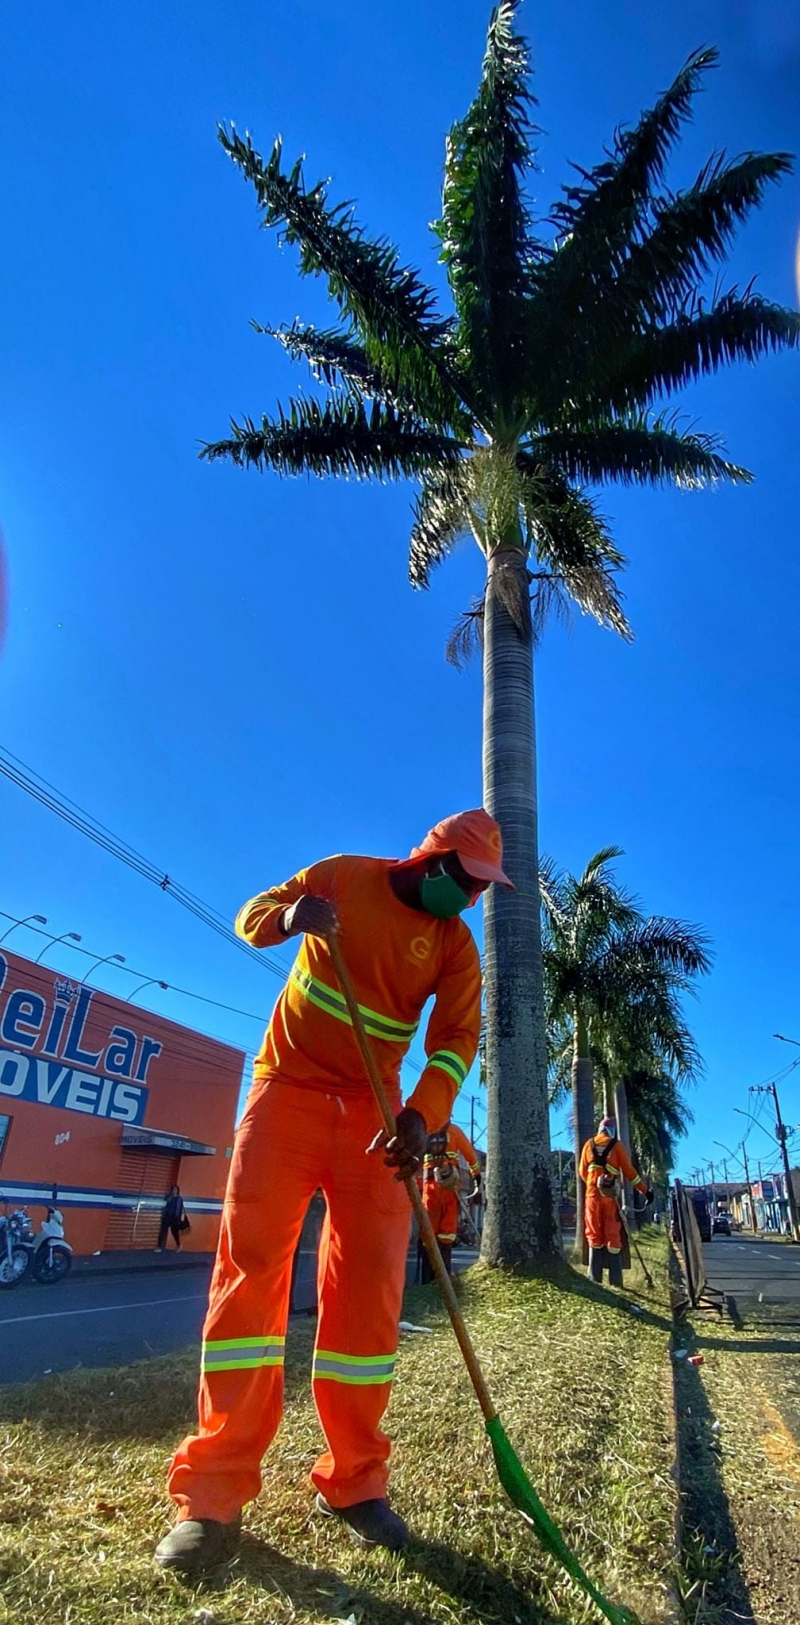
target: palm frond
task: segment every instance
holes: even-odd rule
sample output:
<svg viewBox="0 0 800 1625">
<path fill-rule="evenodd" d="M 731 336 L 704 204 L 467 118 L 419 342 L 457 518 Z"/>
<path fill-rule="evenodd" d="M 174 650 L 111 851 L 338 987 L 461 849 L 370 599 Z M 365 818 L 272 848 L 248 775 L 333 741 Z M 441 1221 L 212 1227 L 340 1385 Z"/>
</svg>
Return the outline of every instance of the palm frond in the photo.
<svg viewBox="0 0 800 1625">
<path fill-rule="evenodd" d="M 531 547 L 539 563 L 545 566 L 544 573 L 533 572 L 536 585 L 534 623 L 540 625 L 548 608 L 568 609 L 571 603 L 627 640 L 633 636 L 623 610 L 616 572 L 626 563 L 591 497 L 522 449 L 516 457 L 522 475 L 521 494 Z"/>
<path fill-rule="evenodd" d="M 713 47 L 694 51 L 671 85 L 632 130 L 620 129 L 615 134 L 613 148 L 606 161 L 590 171 L 580 171 L 582 182 L 564 190 L 564 196 L 551 215 L 562 237 L 558 250 L 542 279 L 564 282 L 588 278 L 595 284 L 620 250 L 627 244 L 653 188 L 663 177 L 666 161 L 684 123 L 690 115 L 693 100 L 700 87 L 703 73 L 718 62 L 718 52 Z"/>
<path fill-rule="evenodd" d="M 678 971 L 687 977 L 709 974 L 712 962 L 708 947 L 708 937 L 698 926 L 668 917 L 651 917 L 631 930 L 627 936 L 628 948 L 632 955 L 640 955 L 645 962 Z"/>
<path fill-rule="evenodd" d="M 445 558 L 456 544 L 470 530 L 469 489 L 469 466 L 463 463 L 431 470 L 427 475 L 413 506 L 414 519 L 410 540 L 409 577 L 413 587 L 424 589 L 428 587 L 431 570 Z"/>
<path fill-rule="evenodd" d="M 289 327 L 272 328 L 253 321 L 251 325 L 258 334 L 275 338 L 292 360 L 302 359 L 307 362 L 315 379 L 334 389 L 343 386 L 368 399 L 394 400 L 391 390 L 384 385 L 378 368 L 372 365 L 365 351 L 352 334 L 334 329 L 318 329 L 295 320 Z"/>
<path fill-rule="evenodd" d="M 523 177 L 532 160 L 530 137 L 534 129 L 528 112 L 534 101 L 528 88 L 529 54 L 527 42 L 513 30 L 518 0 L 503 0 L 492 12 L 479 90 L 465 117 L 453 126 L 447 141 L 441 218 L 433 227 L 442 244 L 441 258 L 446 267 L 459 323 L 459 339 L 482 398 L 497 412 L 519 370 L 517 304 L 524 288 L 529 249 L 529 214 L 523 191 Z"/>
<path fill-rule="evenodd" d="M 590 859 L 586 866 L 581 879 L 582 884 L 594 879 L 602 875 L 607 879 L 612 878 L 604 873 L 612 863 L 625 855 L 624 849 L 615 845 L 609 845 L 598 850 Z"/>
<path fill-rule="evenodd" d="M 355 219 L 352 203 L 329 204 L 323 181 L 306 188 L 300 160 L 287 173 L 282 166 L 282 143 L 278 138 L 267 161 L 256 151 L 248 134 L 243 140 L 234 128 L 218 127 L 221 146 L 255 189 L 265 226 L 279 227 L 286 242 L 298 246 L 301 275 L 324 275 L 330 295 L 347 321 L 354 324 L 373 364 L 379 355 L 384 375 L 395 377 L 414 397 L 419 413 L 450 424 L 464 422 L 464 412 L 445 342 L 451 326 L 438 315 L 435 295 L 413 268 L 401 266 L 398 250 L 384 239 L 370 239 Z"/>
<path fill-rule="evenodd" d="M 473 600 L 471 607 L 461 613 L 448 636 L 445 646 L 446 661 L 457 670 L 463 670 L 475 655 L 482 651 L 484 643 L 484 629 L 485 595 Z"/>
<path fill-rule="evenodd" d="M 258 427 L 250 417 L 231 424 L 231 438 L 204 446 L 199 455 L 209 461 L 227 459 L 242 467 L 270 468 L 284 476 L 305 473 L 384 479 L 425 475 L 431 467 L 458 463 L 461 453 L 458 442 L 427 427 L 412 416 L 375 401 L 368 412 L 361 401 L 346 396 L 321 403 L 312 399 L 290 402 L 287 411 L 280 407 L 277 420 L 263 416 Z"/>
<path fill-rule="evenodd" d="M 618 341 L 611 346 L 606 357 L 598 355 L 594 374 L 584 396 L 598 410 L 623 413 L 648 407 L 660 396 L 669 395 L 730 363 L 741 361 L 754 362 L 762 355 L 800 345 L 800 317 L 798 313 L 765 300 L 748 290 L 741 296 L 735 288 L 718 297 L 708 310 L 693 295 L 683 312 L 664 327 L 653 327 L 643 334 L 635 334 L 627 343 Z"/>
<path fill-rule="evenodd" d="M 605 307 L 609 321 L 621 310 L 637 311 L 640 317 L 668 320 L 682 309 L 685 301 L 695 289 L 699 278 L 724 260 L 737 228 L 761 202 L 768 185 L 792 171 L 792 156 L 785 153 L 749 154 L 730 162 L 717 154 L 704 166 L 693 186 L 678 194 L 659 199 L 654 206 L 652 226 L 640 242 L 632 245 Z"/>
<path fill-rule="evenodd" d="M 563 430 L 555 429 L 538 435 L 529 448 L 533 457 L 562 471 L 570 481 L 601 483 L 611 481 L 651 485 L 674 484 L 685 489 L 694 489 L 726 479 L 736 483 L 750 483 L 753 477 L 747 470 L 728 461 L 720 455 L 719 437 L 678 429 L 673 415 L 663 415 L 653 418 L 644 415 Z"/>
<path fill-rule="evenodd" d="M 555 926 L 562 930 L 567 928 L 569 920 L 569 896 L 563 873 L 559 870 L 551 857 L 544 855 L 540 858 L 539 869 L 539 888 L 542 905 L 547 922 L 551 926 Z"/>
</svg>

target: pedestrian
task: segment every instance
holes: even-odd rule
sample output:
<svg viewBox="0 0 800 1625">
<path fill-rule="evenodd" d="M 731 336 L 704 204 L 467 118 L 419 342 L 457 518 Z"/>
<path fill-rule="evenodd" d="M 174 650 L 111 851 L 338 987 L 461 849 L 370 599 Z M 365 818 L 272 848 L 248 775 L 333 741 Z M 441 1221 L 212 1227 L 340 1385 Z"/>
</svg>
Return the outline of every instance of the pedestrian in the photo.
<svg viewBox="0 0 800 1625">
<path fill-rule="evenodd" d="M 181 1250 L 181 1232 L 189 1227 L 185 1212 L 185 1207 L 178 1184 L 172 1184 L 161 1215 L 158 1245 L 154 1250 L 160 1252 L 165 1249 L 168 1234 L 171 1233 L 176 1245 L 177 1250 Z"/>
<path fill-rule="evenodd" d="M 256 947 L 270 948 L 288 937 L 302 936 L 299 952 L 267 1029 L 234 1148 L 204 1331 L 198 1429 L 177 1448 L 167 1485 L 178 1506 L 177 1521 L 156 1552 L 158 1562 L 189 1574 L 204 1573 L 233 1554 L 239 1541 L 242 1507 L 260 1492 L 260 1463 L 277 1430 L 282 1410 L 284 1346 L 293 1255 L 310 1196 L 321 1186 L 327 1207 L 320 1246 L 318 1323 L 311 1382 L 327 1446 L 310 1473 L 319 1513 L 341 1519 L 358 1542 L 397 1550 L 407 1543 L 409 1530 L 387 1502 L 389 1442 L 380 1428 L 394 1371 L 410 1224 L 409 1196 L 402 1186 L 421 1166 L 428 1135 L 449 1121 L 453 1101 L 476 1056 L 480 1026 L 480 964 L 473 938 L 460 916 L 493 881 L 511 885 L 503 872 L 501 830 L 482 808 L 443 819 L 405 861 L 341 855 L 318 862 L 244 905 L 236 919 L 237 934 Z M 379 1117 L 326 940 L 336 932 L 396 1119 L 396 1135 L 388 1140 Z M 435 999 L 425 1035 L 426 1065 L 405 1107 L 400 1095 L 400 1065 L 429 998 Z"/>
<path fill-rule="evenodd" d="M 465 1134 L 456 1124 L 448 1123 L 440 1133 L 429 1136 L 423 1163 L 423 1202 L 432 1224 L 447 1271 L 451 1273 L 453 1247 L 457 1238 L 460 1213 L 459 1193 L 461 1184 L 460 1161 L 462 1156 L 473 1179 L 473 1188 L 469 1194 L 470 1205 L 481 1198 L 481 1174 L 479 1156 Z M 429 1259 L 420 1243 L 419 1273 L 422 1284 L 429 1284 L 434 1278 Z"/>
<path fill-rule="evenodd" d="M 609 1284 L 622 1286 L 622 1252 L 624 1236 L 620 1207 L 622 1179 L 627 1179 L 644 1195 L 647 1202 L 653 1202 L 654 1194 L 634 1168 L 627 1150 L 618 1139 L 615 1119 L 605 1116 L 601 1121 L 596 1135 L 583 1145 L 578 1172 L 586 1187 L 584 1218 L 585 1233 L 589 1248 L 588 1274 L 595 1282 L 602 1282 L 604 1267 L 608 1268 Z"/>
</svg>

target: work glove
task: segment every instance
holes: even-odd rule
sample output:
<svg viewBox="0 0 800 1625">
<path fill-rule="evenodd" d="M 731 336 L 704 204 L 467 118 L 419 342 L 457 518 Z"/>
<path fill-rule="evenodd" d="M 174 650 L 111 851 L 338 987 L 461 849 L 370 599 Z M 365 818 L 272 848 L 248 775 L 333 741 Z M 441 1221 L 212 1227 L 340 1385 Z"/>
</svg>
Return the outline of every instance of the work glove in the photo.
<svg viewBox="0 0 800 1625">
<path fill-rule="evenodd" d="M 381 1129 L 367 1149 L 368 1155 L 384 1149 L 389 1153 L 384 1159 L 385 1166 L 397 1169 L 394 1180 L 401 1181 L 414 1177 L 421 1166 L 427 1143 L 428 1132 L 424 1117 L 415 1108 L 405 1107 L 396 1116 L 396 1133 L 390 1139 L 385 1129 Z"/>
<path fill-rule="evenodd" d="M 652 1204 L 655 1199 L 655 1193 L 652 1188 L 648 1188 L 645 1193 L 645 1200 L 646 1204 Z"/>
<path fill-rule="evenodd" d="M 279 927 L 284 936 L 292 936 L 298 934 L 307 934 L 322 938 L 339 931 L 339 924 L 335 909 L 332 903 L 325 898 L 305 893 L 295 903 L 284 910 L 280 918 Z"/>
<path fill-rule="evenodd" d="M 482 1194 L 481 1175 L 479 1173 L 474 1176 L 474 1186 L 468 1197 L 468 1201 L 470 1205 L 479 1206 L 482 1201 Z"/>
</svg>

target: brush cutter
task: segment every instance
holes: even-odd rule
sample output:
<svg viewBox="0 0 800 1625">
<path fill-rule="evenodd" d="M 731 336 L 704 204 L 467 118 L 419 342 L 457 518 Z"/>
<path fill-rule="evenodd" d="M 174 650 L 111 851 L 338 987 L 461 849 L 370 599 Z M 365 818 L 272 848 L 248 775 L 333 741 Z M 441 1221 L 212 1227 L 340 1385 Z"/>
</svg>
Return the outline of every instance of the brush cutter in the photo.
<svg viewBox="0 0 800 1625">
<path fill-rule="evenodd" d="M 586 1574 L 538 1497 L 508 1439 L 490 1395 L 462 1315 L 453 1285 L 444 1265 L 434 1231 L 415 1179 L 410 1176 L 405 1184 L 427 1254 L 484 1417 L 499 1479 L 512 1502 L 535 1531 L 541 1543 L 592 1600 L 611 1625 L 639 1625 L 635 1615 L 625 1607 L 610 1602 Z M 353 1029 L 386 1133 L 391 1139 L 396 1131 L 395 1122 L 337 939 L 333 934 L 327 940 L 333 964 L 348 1010 Z"/>
<path fill-rule="evenodd" d="M 477 1227 L 465 1201 L 459 1191 L 458 1198 L 459 1210 L 462 1221 L 469 1229 L 476 1244 L 480 1246 L 480 1236 Z"/>
<path fill-rule="evenodd" d="M 617 1197 L 616 1204 L 622 1226 L 629 1244 L 633 1249 L 644 1274 L 648 1288 L 653 1289 L 654 1283 L 642 1253 L 631 1232 L 624 1209 Z"/>
</svg>

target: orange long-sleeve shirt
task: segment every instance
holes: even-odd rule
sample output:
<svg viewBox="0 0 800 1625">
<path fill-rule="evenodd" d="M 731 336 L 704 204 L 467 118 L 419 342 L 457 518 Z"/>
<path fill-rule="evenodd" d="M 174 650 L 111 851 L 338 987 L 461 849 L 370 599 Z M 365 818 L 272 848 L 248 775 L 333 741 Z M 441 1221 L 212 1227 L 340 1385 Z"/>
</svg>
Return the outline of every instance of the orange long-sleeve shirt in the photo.
<svg viewBox="0 0 800 1625">
<path fill-rule="evenodd" d="M 464 1160 L 470 1173 L 474 1179 L 480 1172 L 480 1161 L 477 1153 L 463 1130 L 457 1124 L 449 1123 L 447 1130 L 447 1144 L 441 1156 L 426 1152 L 423 1165 L 425 1169 L 432 1169 L 441 1162 L 443 1156 L 457 1164 L 460 1155 Z"/>
<path fill-rule="evenodd" d="M 396 1085 L 401 1061 L 417 1028 L 425 1002 L 433 995 L 435 1001 L 424 1040 L 428 1062 L 407 1104 L 420 1111 L 431 1133 L 449 1119 L 453 1101 L 476 1055 L 480 1028 L 480 963 L 473 939 L 462 919 L 439 920 L 400 901 L 388 882 L 393 861 L 344 855 L 322 860 L 244 904 L 236 919 L 236 933 L 259 948 L 285 941 L 278 924 L 283 911 L 305 894 L 322 896 L 334 904 L 340 925 L 339 941 L 384 1082 Z M 276 1075 L 310 1087 L 369 1088 L 325 939 L 304 936 L 286 986 L 277 1002 L 254 1067 L 257 1083 Z"/>
<path fill-rule="evenodd" d="M 448 1129 L 448 1155 L 459 1154 L 463 1157 L 469 1172 L 473 1177 L 480 1172 L 480 1162 L 477 1152 L 462 1129 L 457 1124 L 451 1123 Z"/>
<path fill-rule="evenodd" d="M 582 1149 L 579 1167 L 580 1176 L 587 1186 L 587 1194 L 595 1188 L 599 1176 L 603 1171 L 603 1165 L 594 1160 L 593 1145 L 602 1151 L 609 1142 L 609 1137 L 605 1135 L 596 1135 L 586 1142 Z M 625 1147 L 620 1142 L 615 1142 L 613 1151 L 608 1158 L 605 1164 L 606 1171 L 624 1177 L 643 1193 L 648 1189 L 646 1183 L 636 1171 Z"/>
</svg>

